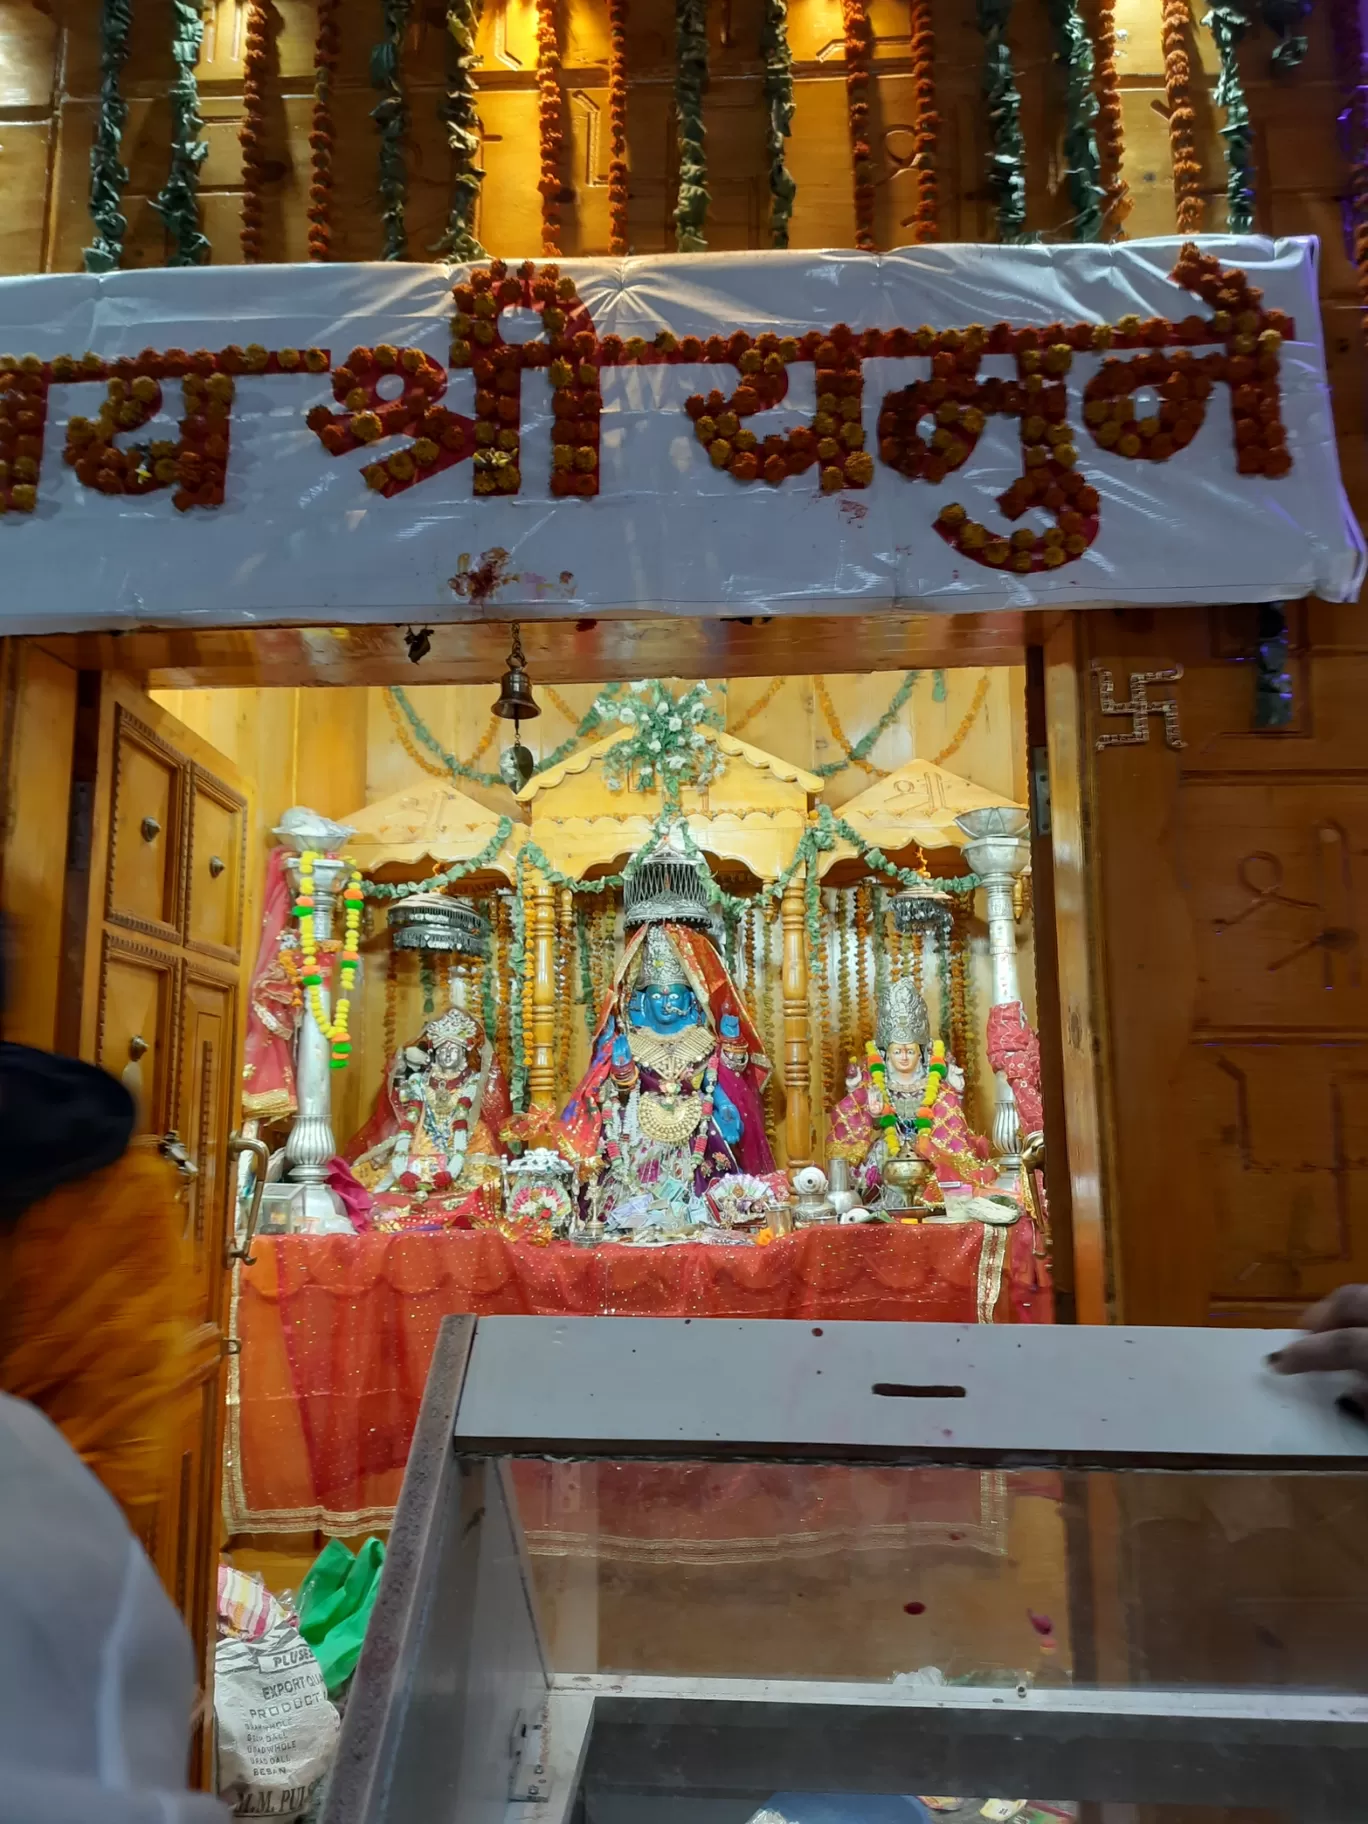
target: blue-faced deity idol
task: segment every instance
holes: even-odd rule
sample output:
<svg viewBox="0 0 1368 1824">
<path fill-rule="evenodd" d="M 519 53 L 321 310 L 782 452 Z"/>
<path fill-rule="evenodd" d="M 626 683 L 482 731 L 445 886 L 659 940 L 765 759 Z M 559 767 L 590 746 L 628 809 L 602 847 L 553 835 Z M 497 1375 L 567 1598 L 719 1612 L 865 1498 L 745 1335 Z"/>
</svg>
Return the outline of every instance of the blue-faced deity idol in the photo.
<svg viewBox="0 0 1368 1824">
<path fill-rule="evenodd" d="M 676 951 L 665 932 L 658 926 L 648 932 L 642 965 L 627 1007 L 628 1022 L 633 1026 L 644 1028 L 662 1036 L 670 1036 L 705 1021 L 703 1011 Z"/>
</svg>

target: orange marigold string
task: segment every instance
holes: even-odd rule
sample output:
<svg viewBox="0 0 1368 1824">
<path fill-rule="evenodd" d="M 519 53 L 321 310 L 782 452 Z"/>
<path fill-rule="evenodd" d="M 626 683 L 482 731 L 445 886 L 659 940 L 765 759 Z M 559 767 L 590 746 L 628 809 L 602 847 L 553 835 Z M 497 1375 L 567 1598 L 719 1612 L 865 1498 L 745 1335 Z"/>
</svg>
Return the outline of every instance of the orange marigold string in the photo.
<svg viewBox="0 0 1368 1824">
<path fill-rule="evenodd" d="M 862 251 L 875 251 L 873 161 L 868 137 L 870 113 L 869 95 L 872 34 L 865 0 L 842 0 L 848 119 L 853 169 L 855 227 L 855 246 Z"/>
<path fill-rule="evenodd" d="M 626 34 L 627 0 L 608 0 L 610 43 L 609 66 L 609 251 L 616 256 L 628 253 L 628 207 Z"/>
<path fill-rule="evenodd" d="M 1122 224 L 1133 207 L 1128 187 L 1122 175 L 1124 147 L 1123 114 L 1116 56 L 1117 44 L 1114 0 L 1099 0 L 1095 38 L 1096 80 L 1098 103 L 1097 133 L 1101 158 L 1101 178 L 1105 192 L 1103 235 L 1119 236 Z"/>
<path fill-rule="evenodd" d="M 1197 151 L 1196 118 L 1192 95 L 1191 18 L 1187 0 L 1162 0 L 1162 41 L 1176 212 L 1176 228 L 1179 233 L 1201 232 L 1204 214 L 1201 193 L 1201 166 Z"/>
<path fill-rule="evenodd" d="M 913 219 L 914 241 L 921 245 L 939 239 L 937 149 L 940 119 L 936 108 L 934 73 L 935 44 L 930 0 L 910 0 L 912 77 L 914 92 L 913 163 L 918 179 L 917 203 Z"/>
<path fill-rule="evenodd" d="M 243 121 L 239 133 L 242 150 L 242 193 L 240 243 L 244 262 L 255 263 L 261 261 L 263 209 L 261 191 L 264 168 L 261 156 L 264 128 L 264 88 L 269 50 L 269 24 L 265 0 L 251 0 L 246 21 L 244 55 Z"/>
<path fill-rule="evenodd" d="M 311 177 L 308 214 L 310 224 L 308 242 L 310 261 L 325 261 L 330 258 L 334 139 L 332 109 L 333 82 L 338 62 L 339 36 L 337 20 L 339 0 L 317 0 L 316 29 L 314 60 L 314 95 L 309 142 L 311 153 Z"/>
<path fill-rule="evenodd" d="M 549 255 L 559 255 L 562 195 L 563 105 L 560 80 L 561 54 L 556 18 L 556 0 L 537 0 L 537 67 L 540 164 L 539 188 L 542 200 L 542 252 Z"/>
</svg>

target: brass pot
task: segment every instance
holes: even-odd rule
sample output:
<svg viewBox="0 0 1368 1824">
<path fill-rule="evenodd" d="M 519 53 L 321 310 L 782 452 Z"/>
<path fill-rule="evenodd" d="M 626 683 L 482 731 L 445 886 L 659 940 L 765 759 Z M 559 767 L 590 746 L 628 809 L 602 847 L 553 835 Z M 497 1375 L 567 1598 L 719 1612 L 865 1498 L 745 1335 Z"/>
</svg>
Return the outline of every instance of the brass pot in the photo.
<svg viewBox="0 0 1368 1824">
<path fill-rule="evenodd" d="M 903 1137 L 898 1153 L 885 1162 L 881 1175 L 885 1190 L 883 1201 L 887 1210 L 921 1208 L 921 1191 L 933 1174 L 933 1166 L 915 1151 L 915 1137 Z"/>
</svg>

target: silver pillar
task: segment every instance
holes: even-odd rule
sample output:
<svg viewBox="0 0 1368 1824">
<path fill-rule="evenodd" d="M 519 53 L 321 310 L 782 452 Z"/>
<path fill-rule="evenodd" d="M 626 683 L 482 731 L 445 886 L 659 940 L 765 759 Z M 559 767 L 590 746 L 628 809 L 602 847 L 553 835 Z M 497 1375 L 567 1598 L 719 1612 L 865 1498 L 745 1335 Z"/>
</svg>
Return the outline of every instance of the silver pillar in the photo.
<svg viewBox="0 0 1368 1824">
<path fill-rule="evenodd" d="M 307 991 L 297 1035 L 295 1056 L 297 1113 L 284 1148 L 286 1172 L 282 1182 L 266 1187 L 265 1204 L 275 1206 L 273 1227 L 283 1225 L 293 1232 L 352 1233 L 352 1226 L 340 1198 L 326 1184 L 326 1163 L 337 1151 L 331 1116 L 331 1071 L 329 1042 L 315 1019 Z M 318 943 L 331 938 L 339 888 L 344 885 L 350 868 L 341 859 L 316 856 L 313 867 L 314 929 Z M 285 863 L 293 893 L 299 893 L 300 856 L 290 855 Z M 326 987 L 319 990 L 326 1014 L 331 1012 L 331 995 Z"/>
<path fill-rule="evenodd" d="M 960 814 L 955 823 L 970 839 L 963 851 L 968 866 L 979 876 L 983 885 L 993 979 L 992 1006 L 1009 1004 L 1021 1001 L 1016 945 L 1015 884 L 1030 862 L 1029 820 L 1026 812 L 1014 807 L 991 807 Z M 1001 1188 L 1015 1189 L 1020 1179 L 1020 1126 L 1014 1094 L 1003 1073 L 996 1072 L 992 1141 Z"/>
</svg>

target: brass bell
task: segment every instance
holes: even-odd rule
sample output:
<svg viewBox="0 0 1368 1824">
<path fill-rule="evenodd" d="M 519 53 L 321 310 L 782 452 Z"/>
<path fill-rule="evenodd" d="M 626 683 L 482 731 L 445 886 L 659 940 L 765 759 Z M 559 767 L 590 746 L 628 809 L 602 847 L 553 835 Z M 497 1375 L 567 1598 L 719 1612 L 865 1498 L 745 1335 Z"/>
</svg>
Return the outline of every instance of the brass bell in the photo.
<svg viewBox="0 0 1368 1824">
<path fill-rule="evenodd" d="M 505 672 L 501 681 L 499 695 L 492 707 L 492 713 L 497 717 L 513 720 L 516 724 L 522 719 L 530 719 L 539 716 L 541 711 L 533 696 L 532 687 L 526 673 L 526 661 L 521 645 L 519 628 L 516 623 L 513 628 L 513 641 Z"/>
</svg>

